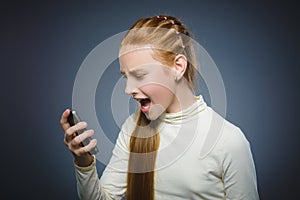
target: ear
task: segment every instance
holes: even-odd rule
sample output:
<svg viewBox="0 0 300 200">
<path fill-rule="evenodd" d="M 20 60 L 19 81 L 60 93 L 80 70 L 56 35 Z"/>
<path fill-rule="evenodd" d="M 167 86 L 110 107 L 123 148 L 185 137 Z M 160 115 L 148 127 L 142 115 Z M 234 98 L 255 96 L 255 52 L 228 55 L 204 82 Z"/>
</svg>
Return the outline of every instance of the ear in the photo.
<svg viewBox="0 0 300 200">
<path fill-rule="evenodd" d="M 187 59 L 183 54 L 179 54 L 175 57 L 174 62 L 175 76 L 175 80 L 180 80 L 183 76 L 186 70 L 187 66 Z"/>
</svg>

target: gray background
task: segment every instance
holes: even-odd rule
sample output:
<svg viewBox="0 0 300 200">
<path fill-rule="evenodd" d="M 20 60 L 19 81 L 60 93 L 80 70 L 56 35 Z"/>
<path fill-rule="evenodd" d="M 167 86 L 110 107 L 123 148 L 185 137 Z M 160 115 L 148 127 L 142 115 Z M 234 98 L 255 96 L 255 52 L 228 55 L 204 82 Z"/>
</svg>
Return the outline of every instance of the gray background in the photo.
<svg viewBox="0 0 300 200">
<path fill-rule="evenodd" d="M 170 14 L 181 18 L 194 34 L 196 39 L 208 52 L 216 63 L 222 75 L 226 89 L 228 103 L 227 119 L 242 128 L 251 145 L 257 171 L 260 199 L 295 199 L 298 195 L 300 174 L 299 139 L 299 119 L 297 113 L 299 109 L 299 19 L 296 6 L 290 2 L 278 3 L 270 1 L 149 1 L 65 1 L 39 2 L 19 1 L 2 2 L 0 7 L 1 23 L 1 117 L 1 199 L 77 199 L 76 186 L 72 157 L 63 144 L 63 134 L 59 122 L 61 112 L 67 107 L 71 107 L 73 81 L 80 65 L 89 52 L 102 41 L 111 36 L 127 29 L 139 18 L 159 14 Z M 107 136 L 114 142 L 119 129 L 113 120 L 110 109 L 110 95 L 115 82 L 120 77 L 117 60 L 106 71 L 100 81 L 96 96 L 98 117 Z M 100 175 L 104 166 L 97 162 Z"/>
</svg>

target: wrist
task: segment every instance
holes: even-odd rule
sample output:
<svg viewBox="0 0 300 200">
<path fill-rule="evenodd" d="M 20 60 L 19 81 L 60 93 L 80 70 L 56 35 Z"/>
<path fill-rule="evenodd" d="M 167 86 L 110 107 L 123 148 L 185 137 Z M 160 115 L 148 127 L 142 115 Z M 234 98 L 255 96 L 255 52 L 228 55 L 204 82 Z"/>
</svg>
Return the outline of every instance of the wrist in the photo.
<svg viewBox="0 0 300 200">
<path fill-rule="evenodd" d="M 91 165 L 94 161 L 94 156 L 89 154 L 82 156 L 76 156 L 75 154 L 74 158 L 74 162 L 77 166 L 82 167 L 87 167 Z"/>
</svg>

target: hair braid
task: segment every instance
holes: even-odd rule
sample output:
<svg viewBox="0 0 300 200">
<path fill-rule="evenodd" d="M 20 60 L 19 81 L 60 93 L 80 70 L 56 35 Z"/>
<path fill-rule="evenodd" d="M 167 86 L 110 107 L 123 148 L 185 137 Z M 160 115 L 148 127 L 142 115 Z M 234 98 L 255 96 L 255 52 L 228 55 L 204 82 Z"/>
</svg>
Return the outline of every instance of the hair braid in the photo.
<svg viewBox="0 0 300 200">
<path fill-rule="evenodd" d="M 153 48 L 153 57 L 168 66 L 173 66 L 176 55 L 181 54 L 187 57 L 188 62 L 184 76 L 192 89 L 194 86 L 195 67 L 196 63 L 193 47 L 190 37 L 190 32 L 186 26 L 178 19 L 172 16 L 162 15 L 145 18 L 142 18 L 133 25 L 122 40 L 120 51 L 128 45 L 138 45 L 136 46 L 151 45 Z M 130 138 L 130 153 L 128 166 L 127 187 L 126 196 L 127 194 L 127 200 L 154 200 L 154 173 L 156 157 L 156 152 L 159 146 L 159 134 L 157 131 L 157 124 L 150 126 L 151 123 L 141 111 L 139 111 L 137 117 L 136 126 Z M 133 170 L 141 166 L 151 170 L 139 171 L 137 172 Z M 136 153 L 145 155 L 147 156 L 141 159 L 137 159 Z M 145 131 L 152 133 L 150 137 L 139 137 L 142 135 L 146 135 Z M 149 129 L 142 129 L 139 127 L 146 127 Z"/>
</svg>

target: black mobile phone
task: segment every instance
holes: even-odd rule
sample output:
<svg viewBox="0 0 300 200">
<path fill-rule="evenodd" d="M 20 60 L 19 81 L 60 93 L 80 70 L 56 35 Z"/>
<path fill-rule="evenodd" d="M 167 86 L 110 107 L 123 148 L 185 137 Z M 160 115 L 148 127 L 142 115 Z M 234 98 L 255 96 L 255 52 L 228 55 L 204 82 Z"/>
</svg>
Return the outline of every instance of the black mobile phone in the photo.
<svg viewBox="0 0 300 200">
<path fill-rule="evenodd" d="M 81 121 L 78 114 L 75 110 L 71 110 L 70 115 L 68 117 L 68 121 L 71 127 L 72 126 L 73 126 Z M 81 142 L 82 146 L 85 146 L 89 144 L 92 139 L 91 137 L 88 138 Z M 96 145 L 96 147 L 89 151 L 89 153 L 93 154 L 97 154 L 99 151 L 97 147 Z M 77 130 L 76 134 L 79 135 L 83 133 L 85 130 L 86 132 L 86 128 L 83 129 L 78 131 Z"/>
</svg>

